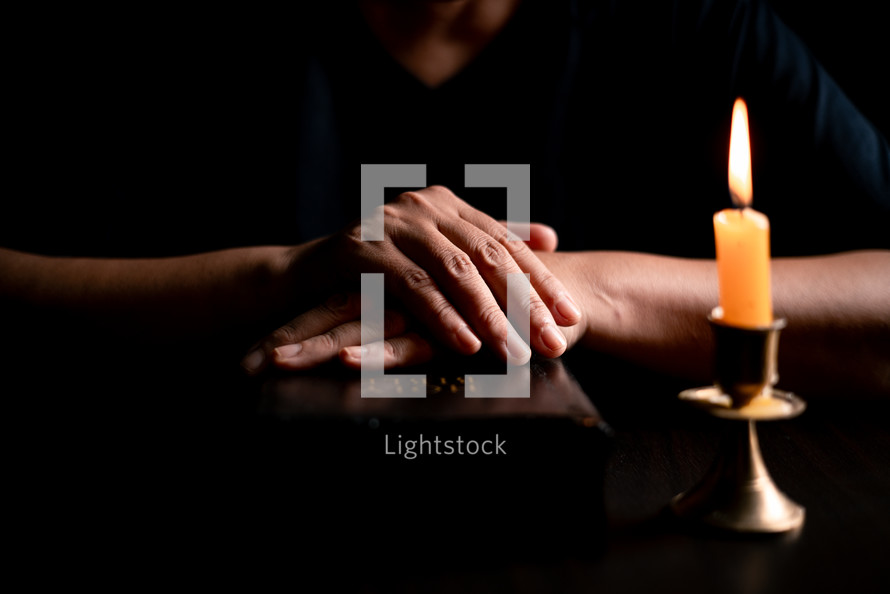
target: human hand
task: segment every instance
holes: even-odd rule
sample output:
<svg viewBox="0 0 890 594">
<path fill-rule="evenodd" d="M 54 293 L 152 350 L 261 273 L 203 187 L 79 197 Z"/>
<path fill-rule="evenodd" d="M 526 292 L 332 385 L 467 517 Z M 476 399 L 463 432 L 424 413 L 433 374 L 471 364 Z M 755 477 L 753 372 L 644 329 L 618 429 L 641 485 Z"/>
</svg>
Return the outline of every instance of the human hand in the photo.
<svg viewBox="0 0 890 594">
<path fill-rule="evenodd" d="M 245 358 L 242 365 L 248 373 L 255 374 L 266 368 L 270 362 L 282 369 L 295 371 L 309 369 L 339 357 L 346 366 L 361 369 L 361 296 L 355 293 L 349 294 L 341 293 L 333 296 L 320 305 L 301 314 L 269 335 L 256 345 Z M 407 316 L 398 311 L 386 310 L 384 317 L 384 369 L 421 364 L 429 360 L 434 352 L 431 342 L 409 329 Z"/>
<path fill-rule="evenodd" d="M 309 369 L 338 357 L 345 366 L 360 369 L 361 362 L 360 295 L 340 293 L 318 306 L 298 316 L 256 344 L 241 363 L 250 374 L 257 374 L 271 362 L 278 367 L 289 370 Z M 421 364 L 433 356 L 435 348 L 432 340 L 413 331 L 407 331 L 408 319 L 404 312 L 387 309 L 385 316 L 384 367 L 389 368 Z M 541 252 L 554 252 L 559 241 L 556 232 L 546 225 L 531 223 L 528 229 L 529 239 L 526 243 L 530 250 Z"/>
<path fill-rule="evenodd" d="M 384 272 L 387 290 L 443 344 L 463 354 L 474 354 L 485 343 L 504 360 L 517 364 L 526 362 L 532 353 L 525 342 L 510 326 L 500 304 L 507 303 L 507 274 L 526 273 L 530 274 L 531 296 L 521 300 L 528 308 L 531 347 L 544 356 L 553 357 L 563 353 L 567 344 L 557 325 L 570 326 L 580 320 L 580 312 L 565 287 L 541 262 L 525 242 L 508 240 L 511 236 L 504 227 L 487 215 L 473 208 L 445 188 L 433 186 L 416 192 L 407 192 L 382 207 L 385 235 L 383 241 L 361 241 L 361 222 L 325 240 L 317 252 L 330 271 L 338 273 L 342 283 L 353 282 L 364 272 Z"/>
</svg>

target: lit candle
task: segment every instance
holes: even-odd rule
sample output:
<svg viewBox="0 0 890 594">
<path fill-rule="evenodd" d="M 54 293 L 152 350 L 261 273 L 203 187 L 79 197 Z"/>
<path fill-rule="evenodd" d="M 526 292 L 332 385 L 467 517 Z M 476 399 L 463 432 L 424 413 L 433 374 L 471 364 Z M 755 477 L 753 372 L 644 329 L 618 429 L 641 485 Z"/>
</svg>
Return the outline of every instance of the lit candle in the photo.
<svg viewBox="0 0 890 594">
<path fill-rule="evenodd" d="M 739 327 L 761 327 L 770 325 L 773 321 L 770 276 L 769 220 L 766 216 L 750 208 L 752 200 L 752 181 L 747 109 L 743 99 L 737 99 L 733 107 L 728 175 L 730 192 L 735 208 L 722 210 L 714 215 L 714 221 L 718 274 L 720 289 L 720 305 L 723 323 Z"/>
</svg>

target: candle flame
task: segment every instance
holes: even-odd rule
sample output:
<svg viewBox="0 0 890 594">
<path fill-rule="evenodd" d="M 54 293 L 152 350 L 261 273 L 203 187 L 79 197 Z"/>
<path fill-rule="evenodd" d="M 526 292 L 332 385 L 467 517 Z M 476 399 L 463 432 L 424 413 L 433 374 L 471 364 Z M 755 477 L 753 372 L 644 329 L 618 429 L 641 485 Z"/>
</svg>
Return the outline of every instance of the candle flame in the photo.
<svg viewBox="0 0 890 594">
<path fill-rule="evenodd" d="M 751 205 L 753 195 L 748 118 L 746 103 L 742 98 L 736 98 L 733 108 L 730 141 L 728 180 L 731 198 L 736 207 L 746 207 Z"/>
</svg>

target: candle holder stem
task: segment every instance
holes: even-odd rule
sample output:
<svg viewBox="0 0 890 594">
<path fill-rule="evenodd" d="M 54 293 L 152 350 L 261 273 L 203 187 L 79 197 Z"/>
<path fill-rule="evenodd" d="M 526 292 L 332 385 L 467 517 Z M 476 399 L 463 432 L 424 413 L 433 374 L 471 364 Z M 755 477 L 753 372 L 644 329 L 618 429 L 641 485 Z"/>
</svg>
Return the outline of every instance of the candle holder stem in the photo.
<svg viewBox="0 0 890 594">
<path fill-rule="evenodd" d="M 688 492 L 678 495 L 672 500 L 671 507 L 678 516 L 698 520 L 715 527 L 742 532 L 784 532 L 801 526 L 805 515 L 804 508 L 792 501 L 780 491 L 773 481 L 763 460 L 759 446 L 755 420 L 739 420 L 728 422 L 717 456 L 711 467 L 702 480 Z"/>
<path fill-rule="evenodd" d="M 776 364 L 779 332 L 785 325 L 785 320 L 776 320 L 771 326 L 760 328 L 734 328 L 711 316 L 710 320 L 716 341 L 716 381 L 714 386 L 685 390 L 678 397 L 721 420 L 724 432 L 716 458 L 704 477 L 692 489 L 673 498 L 671 508 L 677 516 L 696 520 L 712 526 L 738 532 L 769 533 L 784 532 L 800 527 L 804 522 L 805 510 L 782 493 L 774 483 L 761 454 L 755 422 L 789 419 L 799 415 L 806 407 L 804 401 L 793 394 L 774 389 L 778 376 Z"/>
</svg>

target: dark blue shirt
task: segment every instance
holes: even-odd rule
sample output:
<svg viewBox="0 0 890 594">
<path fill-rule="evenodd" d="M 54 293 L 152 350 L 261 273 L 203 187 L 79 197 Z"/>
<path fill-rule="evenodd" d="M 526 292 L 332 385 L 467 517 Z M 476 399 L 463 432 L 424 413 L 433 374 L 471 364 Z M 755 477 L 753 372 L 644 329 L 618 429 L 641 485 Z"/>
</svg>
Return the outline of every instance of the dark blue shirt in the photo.
<svg viewBox="0 0 890 594">
<path fill-rule="evenodd" d="M 730 205 L 725 177 L 732 100 L 744 96 L 750 108 L 755 206 L 772 218 L 774 256 L 890 246 L 890 152 L 885 138 L 859 113 L 793 33 L 782 24 L 763 1 L 567 1 L 523 3 L 506 28 L 466 69 L 434 90 L 423 85 L 387 55 L 354 8 L 335 3 L 305 10 L 299 21 L 269 14 L 140 15 L 113 30 L 67 29 L 52 37 L 58 43 L 34 50 L 42 68 L 28 73 L 22 117 L 15 170 L 25 189 L 20 201 L 5 200 L 0 244 L 55 253 L 110 255 L 174 254 L 250 244 L 294 243 L 332 232 L 358 216 L 361 163 L 427 163 L 427 184 L 441 183 L 496 218 L 505 215 L 503 190 L 462 188 L 464 163 L 530 163 L 532 218 L 555 226 L 564 249 L 620 249 L 698 257 L 713 256 L 712 213 Z"/>
</svg>

